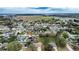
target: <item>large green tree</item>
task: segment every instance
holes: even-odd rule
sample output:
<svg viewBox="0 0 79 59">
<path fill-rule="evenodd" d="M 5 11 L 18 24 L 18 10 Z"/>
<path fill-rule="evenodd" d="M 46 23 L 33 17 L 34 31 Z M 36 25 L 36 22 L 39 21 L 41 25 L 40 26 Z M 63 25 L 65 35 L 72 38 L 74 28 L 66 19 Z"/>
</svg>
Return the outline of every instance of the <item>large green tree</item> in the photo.
<svg viewBox="0 0 79 59">
<path fill-rule="evenodd" d="M 56 39 L 56 45 L 59 47 L 64 48 L 66 45 L 66 39 L 63 37 L 58 37 L 60 38 Z"/>
<path fill-rule="evenodd" d="M 14 42 L 10 42 L 8 45 L 8 49 L 7 47 L 8 51 L 18 51 L 22 49 L 22 45 L 17 41 L 12 41 Z"/>
<path fill-rule="evenodd" d="M 46 51 L 53 50 L 49 48 L 51 47 L 50 46 L 49 43 L 55 40 L 54 34 L 53 33 L 51 34 L 41 34 L 39 35 L 39 39 L 42 43 L 44 46 L 44 50 Z"/>
<path fill-rule="evenodd" d="M 8 38 L 7 42 L 8 40 L 8 44 L 9 43 L 13 41 L 17 41 L 17 37 L 15 36 L 10 36 L 12 37 Z"/>
<path fill-rule="evenodd" d="M 0 36 L 0 43 L 4 43 L 8 41 L 6 40 L 5 39 L 3 36 Z"/>
<path fill-rule="evenodd" d="M 67 32 L 63 32 L 62 35 L 65 39 L 69 37 L 68 36 Z"/>
</svg>

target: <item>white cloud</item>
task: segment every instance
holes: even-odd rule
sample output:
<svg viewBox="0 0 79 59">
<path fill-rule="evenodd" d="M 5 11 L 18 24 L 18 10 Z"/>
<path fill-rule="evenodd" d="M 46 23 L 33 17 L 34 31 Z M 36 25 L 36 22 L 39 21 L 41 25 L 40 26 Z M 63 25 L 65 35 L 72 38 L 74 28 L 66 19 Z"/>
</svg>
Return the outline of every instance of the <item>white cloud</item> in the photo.
<svg viewBox="0 0 79 59">
<path fill-rule="evenodd" d="M 32 13 L 30 14 L 35 13 L 44 13 L 42 14 L 47 13 L 79 13 L 79 8 L 57 8 L 45 7 L 39 8 L 41 7 L 31 7 L 33 8 L 29 7 L 31 8 L 27 7 L 17 7 L 15 8 L 11 7 L 7 7 L 5 8 L 0 8 L 0 12 L 1 14 L 4 13 L 24 13 L 22 14 L 26 13 L 24 14 Z"/>
</svg>

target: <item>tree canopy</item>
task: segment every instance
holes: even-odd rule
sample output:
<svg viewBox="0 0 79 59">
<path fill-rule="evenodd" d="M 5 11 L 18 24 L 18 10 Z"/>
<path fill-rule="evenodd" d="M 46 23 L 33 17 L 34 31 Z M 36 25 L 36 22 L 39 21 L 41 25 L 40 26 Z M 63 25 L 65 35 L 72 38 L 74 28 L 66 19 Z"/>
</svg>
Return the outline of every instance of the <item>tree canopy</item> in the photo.
<svg viewBox="0 0 79 59">
<path fill-rule="evenodd" d="M 22 46 L 18 41 L 12 41 L 14 42 L 10 42 L 8 45 L 8 51 L 17 51 L 21 50 Z"/>
</svg>

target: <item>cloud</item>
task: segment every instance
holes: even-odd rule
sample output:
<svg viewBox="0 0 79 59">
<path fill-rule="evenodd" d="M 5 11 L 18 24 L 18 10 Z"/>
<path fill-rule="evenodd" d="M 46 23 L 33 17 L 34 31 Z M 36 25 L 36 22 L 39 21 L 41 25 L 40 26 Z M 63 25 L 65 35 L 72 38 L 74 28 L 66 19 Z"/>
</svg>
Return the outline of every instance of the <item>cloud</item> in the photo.
<svg viewBox="0 0 79 59">
<path fill-rule="evenodd" d="M 49 9 L 49 7 L 34 7 L 31 9 L 41 9 L 42 10 Z"/>
<path fill-rule="evenodd" d="M 41 14 L 48 13 L 79 13 L 79 9 L 77 8 L 58 8 L 46 7 L 3 7 L 5 8 L 0 8 L 0 14 L 10 13 L 17 14 L 17 13 L 20 14 L 32 14 L 35 13 L 33 14 L 38 13 L 43 13 Z"/>
</svg>

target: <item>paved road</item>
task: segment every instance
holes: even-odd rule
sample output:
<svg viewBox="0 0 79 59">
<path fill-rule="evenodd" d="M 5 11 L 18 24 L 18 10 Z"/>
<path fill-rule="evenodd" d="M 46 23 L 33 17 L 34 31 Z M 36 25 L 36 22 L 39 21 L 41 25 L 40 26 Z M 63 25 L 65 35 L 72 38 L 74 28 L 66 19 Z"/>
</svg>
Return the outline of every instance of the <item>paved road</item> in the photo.
<svg viewBox="0 0 79 59">
<path fill-rule="evenodd" d="M 54 50 L 57 51 L 57 47 L 53 47 Z"/>
<path fill-rule="evenodd" d="M 37 51 L 41 51 L 41 47 L 37 47 Z"/>
<path fill-rule="evenodd" d="M 69 51 L 75 51 L 68 45 L 70 44 L 66 44 L 66 48 L 67 47 Z"/>
</svg>

